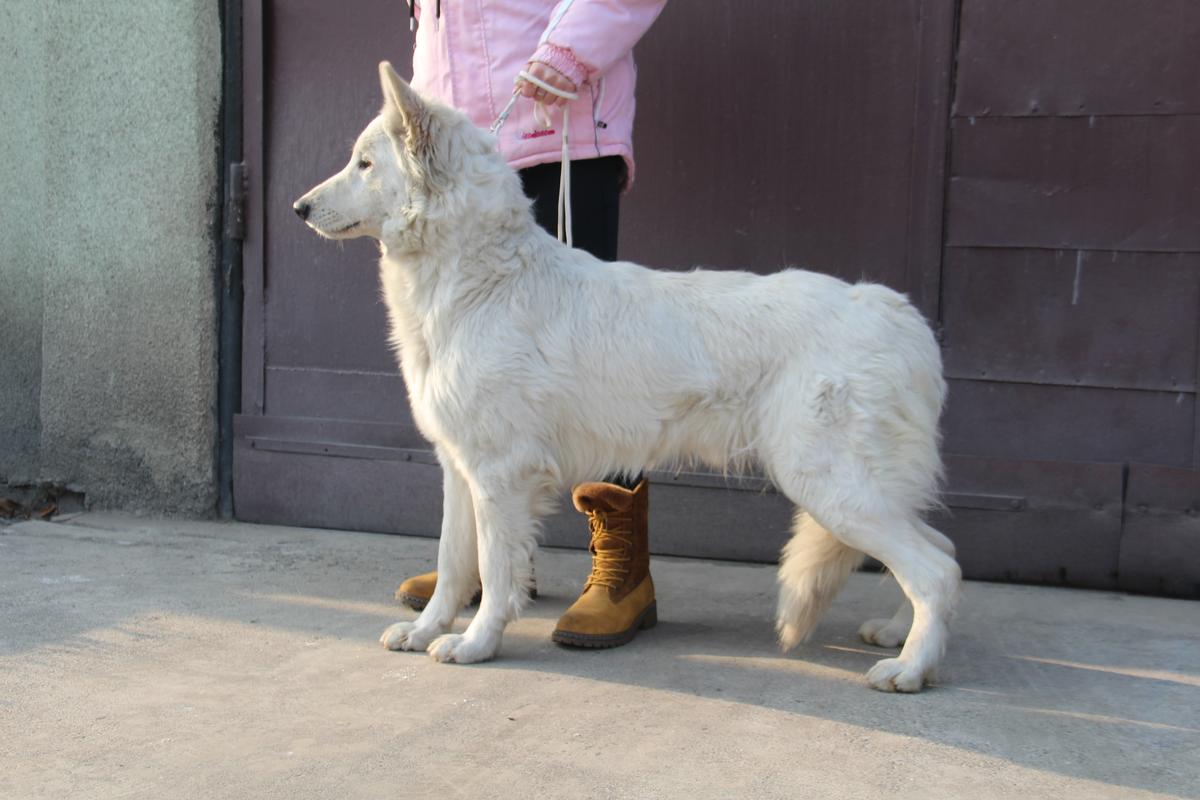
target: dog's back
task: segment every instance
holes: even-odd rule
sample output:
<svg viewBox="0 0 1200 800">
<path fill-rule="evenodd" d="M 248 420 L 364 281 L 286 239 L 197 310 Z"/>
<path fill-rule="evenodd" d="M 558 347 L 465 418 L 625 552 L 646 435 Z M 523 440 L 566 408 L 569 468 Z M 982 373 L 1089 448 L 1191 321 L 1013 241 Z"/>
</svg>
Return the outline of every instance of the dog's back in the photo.
<svg viewBox="0 0 1200 800">
<path fill-rule="evenodd" d="M 592 475 L 700 461 L 720 469 L 743 467 L 755 461 L 772 469 L 770 450 L 782 441 L 819 440 L 840 448 L 869 448 L 871 437 L 886 437 L 889 445 L 873 457 L 878 461 L 896 460 L 922 507 L 932 500 L 940 470 L 937 454 L 937 424 L 945 390 L 938 347 L 925 321 L 903 296 L 881 285 L 851 285 L 830 276 L 795 269 L 765 276 L 742 272 L 660 272 L 625 263 L 605 264 L 577 251 L 549 246 L 549 262 L 524 265 L 510 276 L 512 283 L 477 313 L 490 320 L 476 347 L 511 347 L 514 352 L 496 359 L 508 365 L 511 391 L 491 396 L 497 407 L 537 408 L 537 420 L 526 420 L 521 427 L 537 426 L 545 440 L 559 443 L 557 456 L 567 483 Z M 504 330 L 521 332 L 515 337 L 502 336 Z"/>
</svg>

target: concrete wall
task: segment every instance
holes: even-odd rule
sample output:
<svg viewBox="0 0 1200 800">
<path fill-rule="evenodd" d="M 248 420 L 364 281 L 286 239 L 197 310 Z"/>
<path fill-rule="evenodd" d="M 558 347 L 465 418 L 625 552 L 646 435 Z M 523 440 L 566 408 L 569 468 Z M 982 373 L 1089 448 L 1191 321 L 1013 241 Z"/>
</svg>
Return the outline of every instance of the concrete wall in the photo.
<svg viewBox="0 0 1200 800">
<path fill-rule="evenodd" d="M 219 4 L 210 0 L 6 0 L 0 7 L 0 103 L 6 118 L 0 128 L 0 456 L 0 483 L 47 480 L 68 484 L 86 494 L 91 505 L 206 514 L 215 506 L 214 460 L 216 361 L 214 282 L 215 275 L 220 67 Z"/>
<path fill-rule="evenodd" d="M 40 431 L 39 402 L 43 301 L 43 274 L 48 257 L 45 188 L 40 179 L 44 161 L 40 142 L 34 142 L 45 118 L 43 19 L 37 0 L 19 0 L 0 4 L 0 105 L 4 118 L 0 128 L 0 475 L 24 483 L 37 473 Z"/>
</svg>

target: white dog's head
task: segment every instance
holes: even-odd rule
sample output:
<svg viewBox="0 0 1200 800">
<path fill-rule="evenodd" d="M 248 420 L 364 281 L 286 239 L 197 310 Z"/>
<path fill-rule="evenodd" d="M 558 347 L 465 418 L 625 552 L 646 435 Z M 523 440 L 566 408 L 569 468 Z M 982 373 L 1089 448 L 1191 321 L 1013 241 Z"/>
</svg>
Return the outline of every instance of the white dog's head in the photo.
<svg viewBox="0 0 1200 800">
<path fill-rule="evenodd" d="M 474 126 L 462 113 L 423 98 L 402 79 L 386 61 L 379 68 L 385 103 L 380 113 L 359 136 L 346 167 L 298 199 L 292 206 L 298 215 L 321 236 L 336 239 L 370 236 L 394 247 L 421 235 L 419 230 L 429 221 L 453 217 L 469 207 L 475 216 L 492 206 L 516 203 L 518 208 L 528 208 L 515 175 L 498 154 L 492 136 Z M 482 201 L 475 188 L 487 188 Z"/>
</svg>

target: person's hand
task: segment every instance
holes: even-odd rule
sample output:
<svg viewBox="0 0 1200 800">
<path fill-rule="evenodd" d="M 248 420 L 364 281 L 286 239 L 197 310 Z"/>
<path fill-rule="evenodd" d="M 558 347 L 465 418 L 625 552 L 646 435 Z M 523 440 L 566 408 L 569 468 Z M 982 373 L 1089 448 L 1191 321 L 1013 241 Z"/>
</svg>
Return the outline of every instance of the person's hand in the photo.
<svg viewBox="0 0 1200 800">
<path fill-rule="evenodd" d="M 573 82 L 561 73 L 546 64 L 536 61 L 531 61 L 526 64 L 524 71 L 555 88 L 570 93 L 576 93 L 577 87 Z M 565 105 L 568 101 L 537 86 L 519 77 L 516 83 L 517 91 L 523 96 L 540 102 L 549 107 L 560 105 Z"/>
</svg>

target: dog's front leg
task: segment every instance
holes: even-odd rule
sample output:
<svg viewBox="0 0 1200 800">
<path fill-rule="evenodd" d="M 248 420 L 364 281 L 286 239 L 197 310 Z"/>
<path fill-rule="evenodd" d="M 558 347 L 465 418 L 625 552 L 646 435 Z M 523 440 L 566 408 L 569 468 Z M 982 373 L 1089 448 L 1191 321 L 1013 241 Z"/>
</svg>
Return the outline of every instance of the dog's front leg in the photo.
<svg viewBox="0 0 1200 800">
<path fill-rule="evenodd" d="M 510 485 L 485 483 L 477 488 L 473 496 L 483 594 L 478 612 L 463 635 L 448 634 L 436 639 L 427 650 L 433 658 L 441 662 L 472 663 L 491 659 L 498 652 L 505 626 L 518 614 L 528 595 L 528 568 L 534 545 L 534 522 L 531 515 L 532 499 L 529 490 L 516 488 Z"/>
<path fill-rule="evenodd" d="M 424 650 L 439 636 L 448 631 L 457 614 L 479 586 L 476 526 L 473 504 L 469 488 L 460 471 L 446 455 L 438 452 L 443 471 L 443 521 L 438 556 L 438 578 L 434 592 L 426 607 L 416 620 L 395 623 L 386 629 L 379 639 L 390 650 Z"/>
</svg>

